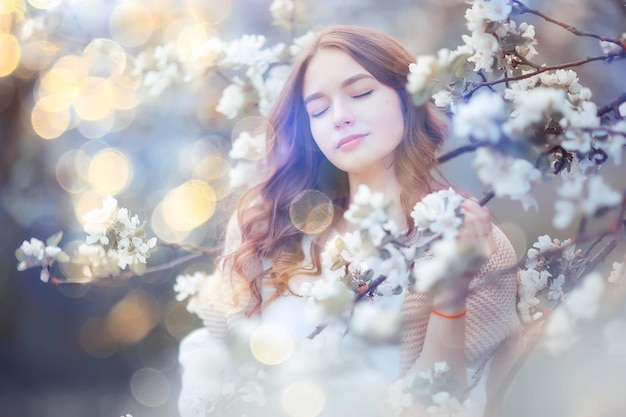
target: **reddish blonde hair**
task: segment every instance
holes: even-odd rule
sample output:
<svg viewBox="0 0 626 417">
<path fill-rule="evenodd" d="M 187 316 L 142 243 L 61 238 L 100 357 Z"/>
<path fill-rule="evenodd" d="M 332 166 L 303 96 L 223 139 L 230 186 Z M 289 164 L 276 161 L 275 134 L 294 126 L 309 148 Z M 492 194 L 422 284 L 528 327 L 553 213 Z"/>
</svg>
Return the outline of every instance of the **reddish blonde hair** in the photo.
<svg viewBox="0 0 626 417">
<path fill-rule="evenodd" d="M 431 103 L 416 107 L 406 88 L 409 65 L 415 59 L 398 41 L 383 32 L 356 26 L 333 26 L 322 31 L 314 42 L 303 50 L 294 62 L 292 71 L 268 119 L 271 128 L 267 135 L 269 153 L 268 158 L 268 177 L 242 194 L 238 206 L 238 219 L 242 240 L 238 248 L 232 253 L 225 256 L 234 272 L 249 279 L 253 301 L 248 311 L 249 315 L 261 308 L 261 279 L 266 276 L 267 284 L 275 286 L 277 295 L 288 289 L 288 279 L 295 274 L 318 275 L 321 269 L 320 251 L 330 229 L 314 237 L 311 252 L 312 265 L 308 268 L 301 265 L 304 255 L 302 245 L 303 234 L 290 220 L 289 209 L 294 198 L 304 190 L 319 190 L 331 198 L 336 209 L 333 225 L 350 203 L 347 174 L 333 166 L 318 148 L 311 134 L 308 115 L 303 102 L 303 79 L 309 63 L 318 50 L 325 48 L 337 48 L 347 53 L 379 81 L 396 90 L 404 109 L 404 137 L 397 150 L 394 165 L 395 174 L 402 188 L 400 199 L 410 232 L 414 230 L 410 212 L 414 204 L 425 194 L 431 191 L 436 183 L 431 173 L 437 166 L 436 154 L 445 136 L 446 124 L 442 116 Z M 254 263 L 259 264 L 264 257 L 272 260 L 272 265 L 265 271 L 248 267 Z M 252 270 L 258 271 L 249 275 Z"/>
</svg>

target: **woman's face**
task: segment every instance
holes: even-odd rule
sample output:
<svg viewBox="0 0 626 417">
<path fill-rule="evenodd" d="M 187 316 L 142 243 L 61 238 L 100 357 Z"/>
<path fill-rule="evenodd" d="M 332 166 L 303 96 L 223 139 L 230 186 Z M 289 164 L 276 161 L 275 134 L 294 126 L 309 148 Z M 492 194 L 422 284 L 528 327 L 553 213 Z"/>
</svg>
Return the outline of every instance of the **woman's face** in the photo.
<svg viewBox="0 0 626 417">
<path fill-rule="evenodd" d="M 371 173 L 378 169 L 387 169 L 393 162 L 395 150 L 402 140 L 404 128 L 404 119 L 401 101 L 395 90 L 381 83 L 348 54 L 337 48 L 325 48 L 318 51 L 311 60 L 304 75 L 303 90 L 304 103 L 309 117 L 312 135 L 318 146 L 331 163 L 347 173 Z"/>
</svg>

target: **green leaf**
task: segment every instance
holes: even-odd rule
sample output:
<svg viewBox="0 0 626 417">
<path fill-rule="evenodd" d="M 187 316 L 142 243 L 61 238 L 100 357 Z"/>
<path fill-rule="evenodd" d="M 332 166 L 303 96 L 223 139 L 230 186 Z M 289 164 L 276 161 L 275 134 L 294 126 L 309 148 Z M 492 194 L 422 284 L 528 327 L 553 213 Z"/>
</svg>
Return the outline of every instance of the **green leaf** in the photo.
<svg viewBox="0 0 626 417">
<path fill-rule="evenodd" d="M 65 263 L 70 261 L 70 258 L 67 253 L 66 253 L 62 251 L 56 256 L 56 259 L 58 262 Z"/>
<path fill-rule="evenodd" d="M 47 238 L 46 243 L 47 246 L 58 246 L 58 245 L 62 238 L 64 232 L 60 231 L 56 233 Z"/>
<path fill-rule="evenodd" d="M 145 273 L 146 269 L 146 265 L 142 263 L 137 263 L 132 265 L 133 272 L 138 276 L 142 276 Z"/>
<path fill-rule="evenodd" d="M 344 267 L 345 263 L 341 260 L 337 260 L 331 267 L 331 271 L 334 271 L 339 269 L 343 267 Z"/>
</svg>

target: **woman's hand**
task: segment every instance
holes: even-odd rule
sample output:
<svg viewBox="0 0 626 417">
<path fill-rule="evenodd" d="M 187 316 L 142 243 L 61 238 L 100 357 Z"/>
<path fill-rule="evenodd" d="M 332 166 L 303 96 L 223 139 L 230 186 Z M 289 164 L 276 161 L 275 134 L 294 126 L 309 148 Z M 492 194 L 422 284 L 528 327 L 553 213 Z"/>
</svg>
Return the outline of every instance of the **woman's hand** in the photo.
<svg viewBox="0 0 626 417">
<path fill-rule="evenodd" d="M 467 199 L 460 205 L 464 214 L 464 220 L 463 224 L 459 229 L 459 233 L 458 237 L 459 243 L 464 244 L 475 249 L 479 254 L 486 259 L 490 257 L 495 252 L 496 248 L 495 241 L 492 234 L 493 225 L 492 225 L 489 211 L 486 207 L 480 206 L 476 200 L 472 199 Z"/>
</svg>

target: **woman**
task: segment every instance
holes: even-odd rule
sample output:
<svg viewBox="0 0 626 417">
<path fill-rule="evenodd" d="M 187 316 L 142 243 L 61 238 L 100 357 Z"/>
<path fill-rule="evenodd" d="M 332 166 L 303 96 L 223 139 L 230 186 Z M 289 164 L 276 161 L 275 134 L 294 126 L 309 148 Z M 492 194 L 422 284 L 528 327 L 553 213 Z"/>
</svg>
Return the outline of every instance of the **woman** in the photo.
<svg viewBox="0 0 626 417">
<path fill-rule="evenodd" d="M 243 194 L 227 232 L 225 253 L 218 268 L 231 282 L 244 283 L 243 289 L 234 293 L 238 308 L 226 313 L 205 311 L 206 328 L 181 343 L 181 362 L 185 370 L 180 406 L 183 416 L 191 415 L 190 407 L 193 397 L 188 370 L 194 367 L 193 352 L 206 348 L 206 338 L 214 340 L 238 322 L 254 317 L 284 325 L 299 338 L 304 338 L 312 329 L 299 325 L 304 308 L 300 300 L 303 286 L 324 274 L 319 254 L 332 234 L 351 232 L 354 228 L 343 216 L 359 186 L 366 185 L 371 191 L 381 193 L 391 210 L 389 215 L 406 237 L 416 236 L 416 228 L 410 214 L 415 203 L 429 193 L 444 188 L 431 174 L 437 167 L 436 156 L 446 133 L 446 124 L 431 104 L 415 107 L 405 87 L 413 57 L 396 40 L 378 31 L 353 26 L 335 26 L 322 31 L 317 39 L 300 54 L 269 118 L 272 128 L 268 135 L 268 176 Z M 492 225 L 488 211 L 469 198 L 462 205 L 464 220 L 458 235 L 459 243 L 472 246 L 491 256 L 479 271 L 474 270 L 454 279 L 434 294 L 410 294 L 397 298 L 396 307 L 402 311 L 403 325 L 399 343 L 384 352 L 379 362 L 392 379 L 409 373 L 431 370 L 435 363 L 444 361 L 457 372 L 458 382 L 469 390 L 480 415 L 495 410 L 502 393 L 497 390 L 507 374 L 508 356 L 513 350 L 504 348 L 503 342 L 519 327 L 515 312 L 516 274 L 510 273 L 488 280 L 489 273 L 513 264 L 516 258 L 510 243 L 498 228 Z M 330 197 L 336 210 L 329 227 L 313 235 L 304 233 L 291 220 L 290 209 L 294 200 L 306 190 L 317 190 Z"/>
</svg>

